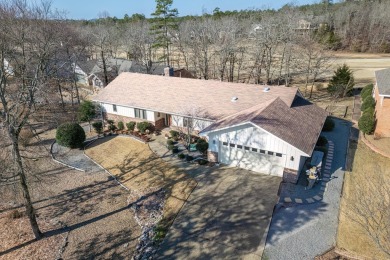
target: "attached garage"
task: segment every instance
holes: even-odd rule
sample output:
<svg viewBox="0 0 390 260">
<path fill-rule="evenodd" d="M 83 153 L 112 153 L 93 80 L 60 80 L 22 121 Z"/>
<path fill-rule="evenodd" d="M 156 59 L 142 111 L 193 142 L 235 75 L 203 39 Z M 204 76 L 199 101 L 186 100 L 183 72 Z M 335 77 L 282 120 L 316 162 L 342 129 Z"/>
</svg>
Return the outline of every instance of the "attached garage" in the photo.
<svg viewBox="0 0 390 260">
<path fill-rule="evenodd" d="M 286 165 L 286 160 L 287 156 L 283 154 L 247 146 L 241 144 L 237 144 L 225 142 L 220 142 L 219 147 L 220 162 L 227 165 L 243 168 L 245 169 L 272 175 L 281 176 L 283 175 L 283 171 Z"/>
</svg>

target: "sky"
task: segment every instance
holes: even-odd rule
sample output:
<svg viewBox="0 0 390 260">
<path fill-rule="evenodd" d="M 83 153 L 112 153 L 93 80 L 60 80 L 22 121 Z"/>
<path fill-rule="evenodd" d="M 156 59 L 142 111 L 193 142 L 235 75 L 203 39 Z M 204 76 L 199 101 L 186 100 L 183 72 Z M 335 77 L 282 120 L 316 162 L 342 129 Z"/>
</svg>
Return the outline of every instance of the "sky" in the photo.
<svg viewBox="0 0 390 260">
<path fill-rule="evenodd" d="M 155 0 L 53 0 L 53 7 L 66 12 L 66 17 L 69 19 L 91 19 L 98 18 L 98 14 L 106 11 L 111 17 L 115 16 L 122 19 L 126 13 L 130 15 L 137 13 L 145 14 L 146 17 L 150 17 L 150 14 L 154 11 L 155 5 Z M 277 9 L 288 3 L 293 3 L 297 5 L 317 2 L 313 0 L 247 0 L 174 0 L 172 7 L 177 8 L 180 16 L 191 15 L 201 15 L 203 10 L 210 14 L 217 7 L 219 7 L 221 11 L 232 10 L 253 9 L 251 8 L 261 9 L 270 8 Z"/>
</svg>

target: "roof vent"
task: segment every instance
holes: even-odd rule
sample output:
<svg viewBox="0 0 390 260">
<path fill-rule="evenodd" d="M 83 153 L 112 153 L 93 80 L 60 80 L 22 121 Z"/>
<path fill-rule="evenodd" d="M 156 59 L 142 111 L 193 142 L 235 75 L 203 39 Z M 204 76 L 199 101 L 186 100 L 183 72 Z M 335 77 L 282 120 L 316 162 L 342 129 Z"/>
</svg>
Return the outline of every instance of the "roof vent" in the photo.
<svg viewBox="0 0 390 260">
<path fill-rule="evenodd" d="M 231 98 L 231 102 L 236 102 L 238 99 L 238 97 L 235 97 L 235 96 Z"/>
<path fill-rule="evenodd" d="M 263 92 L 269 92 L 270 90 L 270 88 L 269 87 L 265 87 L 263 90 Z"/>
</svg>

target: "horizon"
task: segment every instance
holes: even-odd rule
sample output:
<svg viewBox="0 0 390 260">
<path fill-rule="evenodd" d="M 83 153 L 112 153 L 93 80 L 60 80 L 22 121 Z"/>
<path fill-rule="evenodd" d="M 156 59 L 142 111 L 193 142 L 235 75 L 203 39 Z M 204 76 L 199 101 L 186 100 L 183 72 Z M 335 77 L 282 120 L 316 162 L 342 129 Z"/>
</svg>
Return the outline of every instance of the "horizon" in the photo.
<svg viewBox="0 0 390 260">
<path fill-rule="evenodd" d="M 84 1 L 69 0 L 65 1 L 61 0 L 54 0 L 52 3 L 52 8 L 65 12 L 67 19 L 82 20 L 90 20 L 99 18 L 99 14 L 107 14 L 111 17 L 123 18 L 125 14 L 131 15 L 136 13 L 145 15 L 147 18 L 151 17 L 150 13 L 154 12 L 156 4 L 154 0 L 145 0 L 141 2 L 135 2 L 131 3 L 131 0 L 119 0 L 115 1 L 115 5 L 106 3 L 104 0 L 82 0 Z M 221 11 L 248 10 L 280 9 L 282 7 L 287 4 L 301 5 L 318 3 L 318 0 L 301 0 L 297 1 L 285 0 L 276 0 L 278 1 L 266 0 L 262 1 L 256 0 L 243 0 L 239 1 L 231 0 L 199 0 L 192 2 L 186 2 L 183 0 L 177 0 L 172 3 L 172 8 L 177 8 L 180 16 L 185 16 L 192 15 L 196 16 L 205 13 L 212 13 L 215 8 L 220 8 Z"/>
</svg>

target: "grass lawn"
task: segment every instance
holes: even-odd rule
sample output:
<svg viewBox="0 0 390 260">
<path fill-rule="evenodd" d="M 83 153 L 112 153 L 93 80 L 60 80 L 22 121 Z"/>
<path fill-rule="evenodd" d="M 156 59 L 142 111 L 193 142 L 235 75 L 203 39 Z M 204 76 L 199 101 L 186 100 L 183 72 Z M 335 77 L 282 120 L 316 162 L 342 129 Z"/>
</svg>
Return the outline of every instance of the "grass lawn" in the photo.
<svg viewBox="0 0 390 260">
<path fill-rule="evenodd" d="M 178 212 L 196 185 L 196 181 L 190 177 L 183 171 L 165 162 L 151 151 L 148 145 L 141 143 L 130 138 L 118 136 L 110 139 L 100 139 L 87 149 L 86 153 L 117 177 L 119 181 L 129 188 L 131 192 L 135 192 L 139 196 L 146 196 L 151 193 L 162 188 L 166 190 L 167 196 L 164 208 L 164 219 L 170 223 Z"/>
<path fill-rule="evenodd" d="M 385 181 L 390 182 L 390 159 L 384 157 L 374 152 L 362 143 L 359 143 L 357 147 L 353 163 L 352 173 L 348 173 L 345 175 L 345 179 L 343 195 L 341 203 L 341 211 L 340 218 L 337 241 L 337 246 L 350 252 L 361 256 L 368 257 L 368 259 L 389 259 L 378 247 L 374 242 L 372 238 L 368 236 L 363 228 L 356 223 L 352 221 L 348 214 L 354 214 L 348 206 L 355 201 L 362 203 L 369 198 L 373 205 L 378 205 L 381 200 L 386 199 L 377 195 L 375 187 L 382 185 L 383 187 L 383 183 L 376 183 L 377 177 L 376 175 L 381 174 L 383 175 Z M 356 186 L 356 182 L 363 184 L 363 193 L 358 193 Z M 367 180 L 374 180 L 374 187 L 369 187 Z M 379 208 L 378 211 L 389 210 L 384 208 Z M 364 190 L 366 186 L 368 190 Z"/>
</svg>

